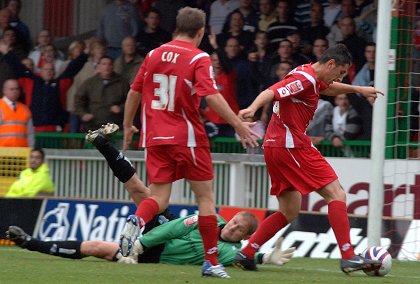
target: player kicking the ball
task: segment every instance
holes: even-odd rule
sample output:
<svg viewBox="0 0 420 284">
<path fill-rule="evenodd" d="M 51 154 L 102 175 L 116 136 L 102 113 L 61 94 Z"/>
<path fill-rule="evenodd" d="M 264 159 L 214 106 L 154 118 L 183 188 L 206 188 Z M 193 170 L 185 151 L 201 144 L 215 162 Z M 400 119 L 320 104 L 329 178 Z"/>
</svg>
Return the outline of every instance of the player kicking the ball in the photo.
<svg viewBox="0 0 420 284">
<path fill-rule="evenodd" d="M 298 217 L 301 206 L 302 195 L 308 194 L 315 191 L 322 196 L 328 205 L 328 218 L 335 235 L 342 257 L 340 264 L 341 270 L 346 273 L 362 269 L 373 270 L 382 266 L 379 261 L 368 260 L 355 254 L 350 239 L 350 228 L 346 205 L 346 195 L 339 182 L 336 173 L 312 143 L 310 137 L 305 134 L 306 128 L 314 114 L 320 94 L 332 96 L 349 93 L 359 93 L 368 99 L 374 101 L 381 92 L 372 87 L 354 86 L 340 83 L 353 60 L 345 45 L 338 44 L 325 51 L 318 62 L 300 66 L 291 71 L 284 79 L 262 92 L 248 108 L 240 111 L 239 116 L 244 119 L 253 117 L 257 110 L 270 102 L 274 101 L 273 113 L 264 140 L 264 156 L 272 185 L 270 194 L 277 197 L 280 210 L 265 219 L 256 232 L 251 237 L 247 246 L 236 255 L 234 265 L 247 270 L 257 270 L 253 257 L 256 251 L 267 241 L 288 224 Z"/>
</svg>

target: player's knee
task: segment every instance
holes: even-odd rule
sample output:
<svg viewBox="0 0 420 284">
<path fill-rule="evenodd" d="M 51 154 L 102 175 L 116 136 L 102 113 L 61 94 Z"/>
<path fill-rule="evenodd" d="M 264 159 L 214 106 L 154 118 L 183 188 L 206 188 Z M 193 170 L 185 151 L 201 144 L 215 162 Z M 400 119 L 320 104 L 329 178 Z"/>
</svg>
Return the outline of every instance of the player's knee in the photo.
<svg viewBox="0 0 420 284">
<path fill-rule="evenodd" d="M 295 208 L 291 208 L 293 209 L 280 210 L 283 214 L 289 223 L 290 223 L 294 220 L 299 216 L 299 210 L 296 210 Z"/>
</svg>

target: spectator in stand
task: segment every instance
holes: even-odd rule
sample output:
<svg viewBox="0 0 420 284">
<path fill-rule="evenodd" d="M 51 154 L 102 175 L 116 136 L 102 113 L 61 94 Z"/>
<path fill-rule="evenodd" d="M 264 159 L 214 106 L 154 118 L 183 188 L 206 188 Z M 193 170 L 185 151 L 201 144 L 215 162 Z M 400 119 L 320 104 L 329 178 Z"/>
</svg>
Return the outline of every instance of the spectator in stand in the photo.
<svg viewBox="0 0 420 284">
<path fill-rule="evenodd" d="M 294 61 L 299 62 L 303 62 L 300 64 L 305 64 L 310 62 L 310 58 L 304 54 L 302 52 L 302 45 L 301 36 L 299 32 L 297 31 L 290 31 L 286 38 L 288 40 L 292 43 L 292 47 L 293 57 Z"/>
<path fill-rule="evenodd" d="M 33 147 L 35 143 L 33 129 L 32 113 L 27 106 L 17 100 L 20 98 L 20 87 L 18 81 L 14 79 L 10 79 L 4 82 L 2 92 L 2 97 L 0 100 L 0 147 Z"/>
<path fill-rule="evenodd" d="M 353 140 L 357 139 L 361 133 L 362 127 L 362 122 L 361 118 L 354 108 L 350 104 L 346 94 L 342 94 L 335 97 L 335 103 L 336 105 L 333 110 L 332 120 L 327 119 L 326 132 L 326 138 L 330 140 L 335 148 L 343 148 L 344 146 L 343 141 L 348 140 Z M 344 148 L 345 152 L 348 151 Z M 348 153 L 345 155 L 348 156 Z"/>
<path fill-rule="evenodd" d="M 279 0 L 276 7 L 277 17 L 276 22 L 272 23 L 267 30 L 271 48 L 272 50 L 276 50 L 278 47 L 280 42 L 287 37 L 287 34 L 292 30 L 299 30 L 299 24 L 293 19 L 291 17 L 289 6 L 289 2 L 286 0 Z"/>
<path fill-rule="evenodd" d="M 122 42 L 122 55 L 115 60 L 114 67 L 114 71 L 124 77 L 130 84 L 133 82 L 134 78 L 138 71 L 140 66 L 143 62 L 144 58 L 136 53 L 136 47 L 137 43 L 135 38 L 128 36 Z"/>
<path fill-rule="evenodd" d="M 325 38 L 328 34 L 330 32 L 329 28 L 324 25 L 324 9 L 322 5 L 318 2 L 314 2 L 311 9 L 310 16 L 310 24 L 307 28 L 303 29 L 301 33 L 303 42 L 305 46 L 309 46 L 313 43 L 315 39 L 320 38 Z"/>
<path fill-rule="evenodd" d="M 331 124 L 331 120 L 333 116 L 333 105 L 329 101 L 321 99 L 318 100 L 318 104 L 313 117 L 306 129 L 306 134 L 310 137 L 312 142 L 315 146 L 320 144 L 326 137 L 326 130 L 327 124 Z"/>
<path fill-rule="evenodd" d="M 160 23 L 161 28 L 170 34 L 172 34 L 175 30 L 176 17 L 179 10 L 184 7 L 187 6 L 184 0 L 156 0 L 154 4 L 155 9 L 159 11 L 161 15 L 165 15 L 164 16 L 161 20 L 161 25 Z"/>
<path fill-rule="evenodd" d="M 171 40 L 171 34 L 167 32 L 160 27 L 161 16 L 160 12 L 156 9 L 152 9 L 146 13 L 145 18 L 145 22 L 146 24 L 144 28 L 140 30 L 138 40 L 138 50 L 141 56 L 145 56 L 150 51 Z"/>
<path fill-rule="evenodd" d="M 372 104 L 373 102 L 368 100 L 364 97 L 357 93 L 348 94 L 348 98 L 350 103 L 361 117 L 362 121 L 362 132 L 358 139 L 371 140 L 372 124 L 372 111 L 373 113 Z M 375 59 L 376 51 L 376 44 L 372 42 L 366 45 L 364 54 L 367 62 L 361 69 L 357 74 L 355 78 L 352 82 L 353 85 L 368 86 L 374 86 Z"/>
<path fill-rule="evenodd" d="M 27 25 L 20 20 L 19 15 L 21 10 L 22 4 L 21 0 L 8 0 L 6 6 L 11 12 L 11 20 L 9 24 L 12 27 L 16 29 L 18 38 L 17 42 L 21 45 L 25 52 L 27 53 L 30 51 L 32 43 L 30 33 L 30 31 Z"/>
<path fill-rule="evenodd" d="M 27 57 L 27 53 L 23 47 L 17 42 L 17 33 L 16 29 L 11 27 L 8 27 L 4 30 L 3 35 L 3 39 L 2 39 L 6 45 L 10 46 L 11 50 L 12 54 L 13 53 L 21 60 Z"/>
<path fill-rule="evenodd" d="M 58 73 L 61 74 L 67 67 L 72 60 L 76 58 L 86 49 L 86 45 L 84 41 L 80 40 L 74 40 L 76 41 L 72 41 L 68 47 L 67 54 L 67 60 L 63 61 L 63 62 L 60 67 L 60 69 Z"/>
<path fill-rule="evenodd" d="M 5 197 L 15 198 L 20 197 L 51 196 L 54 192 L 54 184 L 50 176 L 49 168 L 44 162 L 45 158 L 45 154 L 43 150 L 38 148 L 36 148 L 31 151 L 29 158 L 29 167 L 21 172 L 18 179 L 11 186 Z"/>
<path fill-rule="evenodd" d="M 276 20 L 276 15 L 274 11 L 274 6 L 272 1 L 270 0 L 260 0 L 259 3 L 259 12 L 260 12 L 258 25 L 258 29 L 261 31 L 267 32 L 269 25 L 275 22 Z"/>
<path fill-rule="evenodd" d="M 63 73 L 58 78 L 54 78 L 55 72 L 53 65 L 50 63 L 45 63 L 39 76 L 27 69 L 25 67 L 15 55 L 10 52 L 10 47 L 0 42 L 0 52 L 4 54 L 5 61 L 12 67 L 19 79 L 19 82 L 25 94 L 25 104 L 32 110 L 34 128 L 36 132 L 61 132 L 68 125 L 68 113 L 66 110 L 67 91 L 72 82 L 72 79 L 82 67 L 88 57 L 83 53 L 78 57 L 72 61 Z"/>
<path fill-rule="evenodd" d="M 41 52 L 44 46 L 49 45 L 47 44 L 52 44 L 53 41 L 51 33 L 47 30 L 43 30 L 38 34 L 37 39 L 37 45 L 33 48 L 28 57 L 32 59 L 35 65 L 36 71 L 40 71 L 36 68 L 40 68 L 41 56 Z M 57 55 L 59 59 L 64 59 L 64 56 L 62 52 L 58 51 L 57 50 Z"/>
<path fill-rule="evenodd" d="M 237 102 L 236 85 L 236 75 L 234 71 L 229 69 L 226 65 L 221 62 L 216 51 L 211 55 L 211 59 L 214 75 L 214 79 L 218 89 L 235 114 L 239 113 L 239 106 Z M 206 104 L 204 99 L 201 100 L 205 102 L 201 109 L 201 113 L 206 120 L 205 127 L 207 134 L 209 138 L 216 137 L 234 137 L 235 131 L 233 127 L 229 124 L 215 111 Z"/>
<path fill-rule="evenodd" d="M 239 8 L 236 9 L 227 16 L 223 27 L 223 32 L 225 32 L 229 30 L 230 24 L 230 19 L 232 15 L 234 12 L 238 12 L 242 14 L 244 23 L 243 28 L 244 31 L 249 31 L 253 33 L 255 33 L 258 29 L 258 24 L 259 16 L 256 10 L 253 8 L 251 0 L 240 0 L 240 4 Z"/>
<path fill-rule="evenodd" d="M 250 62 L 253 75 L 254 78 L 257 78 L 257 82 L 259 82 L 259 90 L 260 92 L 269 86 L 269 82 L 267 74 L 269 69 L 271 56 L 268 52 L 268 40 L 267 33 L 262 31 L 258 31 L 255 38 L 254 42 L 254 46 L 248 54 L 248 61 Z"/>
<path fill-rule="evenodd" d="M 340 0 L 329 0 L 328 3 L 329 4 L 325 7 L 324 8 L 324 24 L 329 28 L 331 28 L 336 21 L 338 20 L 338 16 L 340 15 L 341 7 Z"/>
<path fill-rule="evenodd" d="M 4 30 L 9 27 L 10 27 L 11 17 L 12 17 L 12 13 L 9 9 L 5 8 L 4 8 L 0 10 L 0 38 L 4 37 L 3 36 Z"/>
<path fill-rule="evenodd" d="M 103 56 L 99 62 L 97 69 L 98 73 L 94 76 L 88 79 L 82 84 L 75 97 L 75 112 L 81 119 L 83 131 L 94 130 L 111 121 L 122 127 L 124 105 L 126 99 L 126 95 L 129 89 L 129 83 L 120 75 L 113 71 L 113 61 L 111 57 Z"/>
<path fill-rule="evenodd" d="M 28 58 L 25 58 L 21 60 L 22 65 L 24 65 L 26 69 L 27 69 L 32 72 L 34 72 L 34 61 L 33 63 L 32 59 Z"/>
<path fill-rule="evenodd" d="M 354 0 L 355 6 L 355 14 L 356 16 L 360 16 L 362 14 L 362 10 L 367 6 L 373 3 L 373 0 Z"/>
<path fill-rule="evenodd" d="M 35 67 L 35 71 L 36 73 L 40 73 L 46 63 L 50 63 L 54 68 L 55 75 L 57 78 L 60 74 L 60 70 L 62 70 L 62 66 L 64 61 L 58 58 L 58 52 L 56 48 L 53 44 L 48 44 L 44 46 L 43 46 L 41 50 L 41 57 L 39 63 Z"/>
<path fill-rule="evenodd" d="M 239 0 L 217 0 L 212 3 L 210 8 L 209 25 L 211 33 L 213 33 L 217 35 L 221 33 L 225 22 L 228 15 L 233 11 L 238 8 L 239 8 Z"/>
<path fill-rule="evenodd" d="M 318 38 L 316 39 L 315 39 L 312 45 L 312 49 L 313 59 L 314 61 L 318 61 L 321 56 L 324 52 L 324 51 L 328 49 L 329 45 L 328 44 L 328 40 L 324 38 Z"/>
<path fill-rule="evenodd" d="M 219 53 L 220 58 L 224 62 L 229 62 L 235 72 L 237 77 L 236 84 L 236 95 L 238 104 L 240 109 L 245 107 L 251 103 L 255 98 L 258 93 L 259 82 L 257 80 L 253 75 L 250 62 L 244 58 L 241 54 L 241 47 L 237 38 L 233 37 L 227 40 L 227 42 L 223 52 Z M 227 55 L 227 59 L 223 57 Z"/>
<path fill-rule="evenodd" d="M 356 26 L 354 20 L 350 17 L 345 17 L 340 20 L 340 29 L 343 39 L 340 43 L 343 43 L 347 47 L 351 54 L 353 58 L 353 63 L 355 66 L 356 73 L 361 69 L 365 62 L 364 50 L 367 42 L 356 34 Z"/>
<path fill-rule="evenodd" d="M 328 6 L 328 0 L 295 0 L 294 2 L 293 0 L 294 6 L 294 18 L 299 24 L 301 28 L 306 29 L 310 27 L 311 23 L 311 19 L 310 15 L 312 10 L 314 6 L 316 6 L 320 5 L 322 10 L 324 6 Z"/>
<path fill-rule="evenodd" d="M 241 51 L 242 51 L 246 54 L 252 46 L 254 41 L 255 33 L 248 31 L 244 31 L 244 18 L 241 12 L 237 11 L 231 14 L 229 25 L 229 29 L 227 31 L 217 35 L 217 45 L 222 47 L 227 45 L 227 40 L 233 37 L 237 39 L 241 47 Z"/>
<path fill-rule="evenodd" d="M 299 58 L 294 58 L 293 54 L 293 50 L 292 43 L 287 39 L 283 39 L 280 43 L 277 52 L 277 54 L 272 57 L 270 61 L 268 74 L 271 84 L 278 82 L 278 76 L 276 75 L 276 71 L 280 62 L 289 62 L 292 66 L 292 68 L 294 68 L 305 63 L 304 61 Z"/>
<path fill-rule="evenodd" d="M 123 0 L 115 0 L 108 4 L 103 8 L 97 32 L 97 36 L 105 40 L 107 50 L 106 52 L 110 57 L 115 58 L 121 55 L 121 41 L 127 36 L 137 37 L 138 36 L 140 20 L 139 15 L 136 9 L 129 1 Z"/>
</svg>

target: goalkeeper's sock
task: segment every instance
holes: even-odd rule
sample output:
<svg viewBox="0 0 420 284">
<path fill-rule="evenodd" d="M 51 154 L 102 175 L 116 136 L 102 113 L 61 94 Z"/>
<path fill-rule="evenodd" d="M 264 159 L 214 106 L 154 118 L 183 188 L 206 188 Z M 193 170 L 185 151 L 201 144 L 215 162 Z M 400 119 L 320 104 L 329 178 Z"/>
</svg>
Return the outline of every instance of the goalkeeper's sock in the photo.
<svg viewBox="0 0 420 284">
<path fill-rule="evenodd" d="M 275 234 L 289 223 L 283 213 L 278 211 L 266 218 L 261 224 L 257 230 L 251 237 L 247 246 L 243 250 L 242 248 L 242 252 L 248 259 L 253 259 L 255 254 L 259 249 L 261 245 L 262 245 L 275 235 Z"/>
<path fill-rule="evenodd" d="M 135 215 L 141 219 L 142 219 L 144 223 L 143 224 L 147 223 L 153 219 L 153 217 L 159 213 L 159 205 L 156 200 L 155 200 L 151 198 L 145 198 L 145 199 L 141 201 L 137 208 Z"/>
<path fill-rule="evenodd" d="M 350 228 L 347 210 L 346 203 L 338 200 L 333 200 L 328 205 L 328 217 L 330 225 L 332 228 L 339 246 L 341 254 L 343 259 L 349 259 L 355 255 L 353 247 L 350 241 Z"/>
<path fill-rule="evenodd" d="M 43 241 L 36 239 L 32 238 L 27 244 L 26 248 L 29 250 L 61 257 L 75 259 L 81 259 L 87 256 L 82 255 L 80 250 L 82 241 Z"/>
<path fill-rule="evenodd" d="M 217 244 L 219 237 L 219 229 L 217 225 L 217 219 L 216 215 L 209 215 L 205 216 L 199 215 L 198 218 L 198 228 L 202 238 L 205 255 L 204 258 L 209 261 L 214 266 L 218 264 L 218 244 Z"/>
<path fill-rule="evenodd" d="M 108 141 L 108 142 L 96 146 L 99 152 L 104 156 L 107 161 L 109 166 L 113 173 L 122 183 L 126 183 L 136 172 L 131 163 L 127 158 Z"/>
</svg>

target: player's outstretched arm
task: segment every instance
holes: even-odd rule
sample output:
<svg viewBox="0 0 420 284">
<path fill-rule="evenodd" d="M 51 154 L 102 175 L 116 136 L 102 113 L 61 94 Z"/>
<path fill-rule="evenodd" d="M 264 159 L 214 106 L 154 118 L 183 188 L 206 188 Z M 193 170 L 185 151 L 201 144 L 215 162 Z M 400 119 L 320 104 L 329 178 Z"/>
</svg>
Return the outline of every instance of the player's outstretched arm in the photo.
<svg viewBox="0 0 420 284">
<path fill-rule="evenodd" d="M 252 126 L 252 123 L 242 122 L 239 118 L 233 111 L 228 104 L 221 94 L 217 94 L 213 95 L 205 96 L 207 104 L 215 111 L 228 123 L 233 126 L 235 130 L 239 136 L 242 144 L 245 149 L 247 145 L 253 147 L 257 147 L 259 143 L 255 140 L 261 139 L 260 135 L 250 129 L 250 126 Z"/>
<path fill-rule="evenodd" d="M 378 94 L 385 95 L 381 91 L 369 86 L 357 86 L 336 82 L 334 82 L 325 90 L 321 92 L 321 94 L 329 96 L 336 96 L 341 94 L 354 93 L 359 93 L 368 99 L 372 102 L 377 98 Z"/>
<path fill-rule="evenodd" d="M 265 91 L 261 92 L 249 107 L 240 111 L 238 114 L 239 118 L 243 120 L 254 117 L 256 111 L 262 107 L 273 101 L 274 97 L 274 93 L 272 90 L 266 89 Z"/>
<path fill-rule="evenodd" d="M 127 99 L 125 103 L 124 112 L 124 119 L 123 123 L 124 131 L 123 150 L 128 150 L 130 145 L 131 144 L 133 135 L 138 132 L 137 128 L 133 126 L 134 117 L 139 106 L 141 99 L 141 94 L 131 89 L 130 90 L 127 95 Z"/>
</svg>

